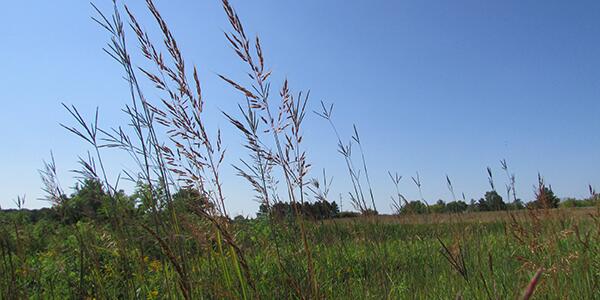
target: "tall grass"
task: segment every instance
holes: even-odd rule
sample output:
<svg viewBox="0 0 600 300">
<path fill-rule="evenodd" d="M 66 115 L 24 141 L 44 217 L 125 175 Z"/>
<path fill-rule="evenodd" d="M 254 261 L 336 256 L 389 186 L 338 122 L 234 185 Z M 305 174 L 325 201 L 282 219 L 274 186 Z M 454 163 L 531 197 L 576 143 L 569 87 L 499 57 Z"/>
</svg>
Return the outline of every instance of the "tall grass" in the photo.
<svg viewBox="0 0 600 300">
<path fill-rule="evenodd" d="M 600 208 L 583 217 L 546 207 L 528 209 L 527 213 L 501 212 L 503 219 L 484 219 L 484 215 L 451 215 L 448 222 L 429 214 L 420 221 L 412 214 L 388 218 L 372 216 L 377 210 L 363 142 L 355 125 L 348 143 L 341 136 L 332 118 L 333 106 L 322 103 L 318 113 L 331 127 L 352 186 L 349 197 L 356 210 L 369 217 L 315 221 L 303 216 L 300 209 L 305 202 L 328 200 L 331 181 L 323 170 L 323 182 L 310 177 L 311 166 L 302 135 L 310 93 L 295 91 L 285 78 L 277 88 L 258 37 L 249 37 L 235 9 L 228 0 L 221 2 L 230 27 L 224 38 L 247 73 L 217 75 L 240 94 L 239 112 L 223 112 L 225 118 L 244 136 L 247 155 L 234 168 L 252 187 L 255 198 L 269 213 L 253 220 L 232 220 L 225 198 L 221 169 L 226 155 L 220 132 L 205 122 L 205 98 L 198 68 L 188 64 L 172 31 L 152 0 L 145 0 L 154 27 L 138 22 L 138 13 L 113 1 L 111 11 L 97 9 L 93 19 L 110 37 L 105 51 L 121 67 L 128 86 L 130 102 L 122 109 L 128 118 L 128 125 L 100 129 L 98 109 L 89 120 L 76 107 L 64 105 L 74 120 L 62 126 L 88 144 L 90 151 L 79 159 L 80 170 L 76 172 L 82 183 L 100 187 L 93 196 L 103 201 L 101 216 L 72 221 L 68 218 L 71 201 L 59 181 L 53 155 L 40 172 L 47 196 L 59 217 L 35 222 L 26 219 L 26 213 L 0 214 L 0 298 L 103 299 L 207 299 L 351 299 L 462 298 L 466 299 L 541 298 L 596 298 L 600 282 Z M 104 159 L 106 151 L 119 151 L 128 155 L 136 168 L 132 170 L 108 170 Z M 396 189 L 391 208 L 398 213 L 409 204 L 399 187 L 402 175 L 388 173 Z M 507 177 L 507 196 L 516 202 L 515 179 L 504 159 L 500 164 Z M 281 217 L 269 212 L 279 202 L 291 202 L 292 217 Z M 119 181 L 129 180 L 136 184 L 135 194 L 128 196 L 120 188 Z M 411 177 L 425 206 L 420 174 Z M 545 199 L 546 185 L 540 175 L 537 190 L 539 199 Z M 492 170 L 487 167 L 489 186 L 496 190 Z M 446 176 L 447 186 L 456 202 L 456 195 L 450 178 Z M 353 149 L 358 148 L 359 164 L 354 160 Z M 598 197 L 590 185 L 591 197 Z M 109 176 L 119 172 L 115 180 Z"/>
</svg>

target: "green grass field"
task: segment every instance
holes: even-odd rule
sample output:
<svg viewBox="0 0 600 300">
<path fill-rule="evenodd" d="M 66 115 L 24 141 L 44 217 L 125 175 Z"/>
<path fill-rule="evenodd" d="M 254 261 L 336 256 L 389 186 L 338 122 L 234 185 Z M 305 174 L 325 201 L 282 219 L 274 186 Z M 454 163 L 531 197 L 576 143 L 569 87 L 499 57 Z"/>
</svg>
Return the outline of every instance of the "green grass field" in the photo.
<svg viewBox="0 0 600 300">
<path fill-rule="evenodd" d="M 275 227 L 265 219 L 235 222 L 232 229 L 245 256 L 254 287 L 250 285 L 238 266 L 232 249 L 215 236 L 200 236 L 199 231 L 189 230 L 181 233 L 186 258 L 184 264 L 190 285 L 190 296 L 194 299 L 244 298 L 249 299 L 317 298 L 334 299 L 452 299 L 459 296 L 465 299 L 518 299 L 537 269 L 544 268 L 534 295 L 534 299 L 600 299 L 600 227 L 598 210 L 588 209 L 585 214 L 578 211 L 532 211 L 513 220 L 495 221 L 478 212 L 473 214 L 484 217 L 480 222 L 474 221 L 474 216 L 453 216 L 453 221 L 430 224 L 403 224 L 402 218 L 388 216 L 345 219 L 324 222 L 312 221 L 305 222 L 312 253 L 317 290 L 313 292 L 307 275 L 306 262 L 296 222 L 288 223 L 284 220 Z M 2 218 L 2 261 L 0 268 L 2 299 L 24 298 L 37 299 L 118 298 L 177 299 L 185 297 L 178 286 L 179 275 L 154 238 L 124 222 L 126 237 L 119 237 L 109 224 L 82 222 L 72 225 L 43 221 L 34 224 L 20 221 L 17 214 L 4 214 Z M 188 223 L 200 228 L 209 224 L 201 220 L 187 219 Z M 119 245 L 120 238 L 125 238 L 127 244 Z"/>
</svg>

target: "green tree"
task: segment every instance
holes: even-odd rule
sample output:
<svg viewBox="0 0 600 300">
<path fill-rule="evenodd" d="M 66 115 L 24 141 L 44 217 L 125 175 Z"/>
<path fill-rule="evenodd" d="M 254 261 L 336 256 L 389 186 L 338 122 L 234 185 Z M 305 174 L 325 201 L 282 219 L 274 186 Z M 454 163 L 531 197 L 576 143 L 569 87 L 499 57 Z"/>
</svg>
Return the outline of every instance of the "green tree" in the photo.
<svg viewBox="0 0 600 300">
<path fill-rule="evenodd" d="M 521 199 L 516 199 L 516 200 L 512 202 L 507 204 L 507 209 L 512 210 L 518 210 L 526 208 Z"/>
<path fill-rule="evenodd" d="M 494 191 L 489 191 L 485 193 L 484 198 L 481 198 L 478 202 L 478 207 L 480 211 L 492 211 L 505 210 L 506 208 L 506 204 L 503 200 L 503 199 L 497 192 L 493 190 Z"/>
<path fill-rule="evenodd" d="M 259 205 L 259 212 L 257 213 L 257 217 L 267 216 L 269 213 L 276 218 L 293 217 L 295 213 L 296 209 L 302 216 L 317 219 L 326 219 L 339 217 L 339 207 L 335 201 L 331 202 L 324 200 L 320 200 L 313 203 L 305 202 L 302 204 L 295 204 L 296 208 L 288 202 L 278 202 L 272 205 L 270 209 L 264 204 Z"/>
<path fill-rule="evenodd" d="M 439 199 L 435 204 L 430 206 L 430 208 L 431 212 L 436 213 L 442 213 L 446 212 L 446 203 L 441 199 Z"/>
<path fill-rule="evenodd" d="M 463 202 L 465 201 L 452 201 L 446 204 L 446 211 L 448 212 L 457 213 L 466 211 L 468 207 L 467 203 Z"/>
<path fill-rule="evenodd" d="M 182 188 L 175 193 L 172 198 L 173 202 L 174 209 L 178 212 L 190 212 L 194 207 L 199 208 L 203 210 L 207 210 L 213 207 L 212 206 L 207 197 L 203 195 L 196 189 Z"/>
<path fill-rule="evenodd" d="M 63 212 L 63 222 L 70 224 L 75 223 L 80 220 L 86 218 L 94 220 L 100 219 L 100 217 L 104 215 L 101 209 L 105 203 L 109 201 L 109 197 L 104 190 L 102 185 L 98 180 L 90 179 L 85 179 L 82 183 L 75 186 L 75 192 L 60 205 L 63 207 L 57 207 L 58 210 Z"/>
<path fill-rule="evenodd" d="M 546 186 L 542 184 L 537 193 L 536 194 L 536 200 L 531 203 L 530 205 L 536 208 L 556 208 L 559 206 L 560 200 L 554 193 L 551 187 Z"/>
<path fill-rule="evenodd" d="M 411 201 L 409 202 L 400 209 L 400 213 L 403 214 L 424 214 L 428 212 L 428 208 L 427 207 L 423 202 L 417 200 L 415 201 Z"/>
</svg>

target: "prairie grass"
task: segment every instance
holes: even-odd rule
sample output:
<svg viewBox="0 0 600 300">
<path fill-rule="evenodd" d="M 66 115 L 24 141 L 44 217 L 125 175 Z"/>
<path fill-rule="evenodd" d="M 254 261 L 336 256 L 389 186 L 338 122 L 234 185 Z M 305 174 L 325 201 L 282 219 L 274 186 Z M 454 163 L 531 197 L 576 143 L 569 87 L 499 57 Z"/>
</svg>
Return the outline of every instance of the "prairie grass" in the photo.
<svg viewBox="0 0 600 300">
<path fill-rule="evenodd" d="M 197 67 L 188 64 L 171 29 L 152 0 L 144 1 L 154 21 L 153 27 L 138 22 L 137 13 L 115 2 L 108 13 L 93 6 L 97 13 L 93 18 L 109 37 L 105 51 L 120 65 L 129 88 L 130 101 L 123 109 L 130 122 L 126 125 L 100 129 L 98 111 L 88 120 L 76 107 L 64 105 L 74 119 L 63 126 L 91 148 L 80 160 L 81 189 L 95 204 L 93 211 L 79 210 L 76 196 L 68 197 L 57 179 L 57 166 L 52 158 L 40 172 L 51 205 L 50 216 L 33 221 L 24 210 L 0 213 L 0 299 L 416 299 L 503 299 L 507 298 L 592 299 L 600 297 L 600 208 L 550 210 L 548 206 L 516 211 L 415 215 L 375 216 L 377 209 L 363 145 L 356 125 L 348 142 L 341 137 L 332 119 L 333 106 L 322 105 L 319 115 L 330 124 L 348 172 L 352 189 L 348 194 L 354 206 L 364 217 L 317 221 L 303 216 L 298 207 L 307 202 L 328 200 L 330 181 L 323 170 L 323 182 L 310 178 L 309 154 L 303 142 L 303 126 L 311 93 L 295 91 L 285 78 L 277 88 L 258 37 L 249 37 L 236 11 L 228 0 L 221 0 L 230 28 L 224 36 L 247 73 L 217 75 L 240 94 L 239 112 L 224 112 L 224 117 L 244 136 L 247 155 L 235 168 L 255 192 L 247 198 L 259 201 L 268 212 L 255 219 L 232 219 L 224 195 L 221 169 L 226 153 L 218 130 L 205 123 L 205 98 Z M 121 170 L 118 179 L 110 180 L 104 159 L 105 151 L 120 151 L 130 156 L 136 170 Z M 389 172 L 397 191 L 391 204 L 398 213 L 409 203 L 398 188 L 402 176 Z M 273 206 L 282 201 L 292 203 L 292 215 L 280 218 L 271 213 Z M 515 179 L 504 160 L 501 165 L 508 179 L 507 196 L 516 202 Z M 121 178 L 134 182 L 137 188 L 133 195 L 127 195 L 118 187 Z M 418 172 L 412 179 L 424 204 L 421 177 Z M 545 199 L 546 187 L 540 175 L 538 198 Z M 495 190 L 493 172 L 488 168 L 489 185 Z M 450 192 L 457 199 L 450 178 L 446 177 Z M 353 148 L 358 148 L 359 163 L 354 162 Z M 594 200 L 598 195 L 589 187 Z M 24 199 L 18 198 L 19 209 Z"/>
<path fill-rule="evenodd" d="M 453 298 L 458 295 L 465 299 L 516 298 L 521 297 L 536 271 L 543 267 L 533 298 L 564 299 L 593 299 L 598 297 L 599 261 L 598 225 L 591 216 L 563 214 L 537 223 L 531 221 L 462 222 L 431 224 L 405 224 L 374 221 L 373 217 L 352 219 L 341 222 L 307 222 L 305 228 L 309 234 L 320 298 L 335 299 L 408 299 Z M 22 236 L 17 237 L 14 232 L 2 235 L 12 245 L 17 240 L 20 248 L 2 246 L 3 251 L 13 251 L 9 258 L 4 257 L 2 285 L 14 284 L 16 289 L 3 289 L 3 299 L 17 296 L 23 298 L 77 298 L 81 295 L 99 298 L 179 298 L 185 296 L 181 286 L 177 286 L 178 270 L 164 258 L 164 252 L 142 228 L 135 231 L 128 247 L 132 274 L 131 283 L 135 288 L 128 297 L 123 289 L 121 260 L 111 226 L 85 222 L 69 225 L 45 222 L 35 224 L 27 223 L 19 225 Z M 247 291 L 246 298 L 298 298 L 296 288 L 309 288 L 311 284 L 295 287 L 290 277 L 301 283 L 306 276 L 306 256 L 288 259 L 302 252 L 294 231 L 274 227 L 266 218 L 232 223 L 232 230 L 237 231 L 236 242 L 243 250 L 256 288 Z M 222 246 L 217 240 L 211 245 L 187 244 L 191 298 L 243 298 L 239 283 L 235 283 L 235 268 L 230 259 L 235 256 L 222 254 Z M 278 238 L 279 249 L 271 244 L 274 230 Z M 14 275 L 10 274 L 10 262 L 14 263 Z M 459 261 L 458 265 L 451 264 L 449 260 Z M 287 259 L 277 261 L 278 255 Z M 204 230 L 210 231 L 209 223 Z"/>
</svg>

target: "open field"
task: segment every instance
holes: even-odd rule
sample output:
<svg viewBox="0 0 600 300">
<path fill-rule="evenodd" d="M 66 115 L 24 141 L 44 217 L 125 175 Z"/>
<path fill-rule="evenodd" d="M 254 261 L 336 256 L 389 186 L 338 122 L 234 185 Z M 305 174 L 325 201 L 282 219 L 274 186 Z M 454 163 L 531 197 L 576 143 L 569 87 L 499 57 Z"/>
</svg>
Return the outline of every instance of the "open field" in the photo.
<svg viewBox="0 0 600 300">
<path fill-rule="evenodd" d="M 468 212 L 455 214 L 449 213 L 416 214 L 399 216 L 395 215 L 379 215 L 375 217 L 362 217 L 360 222 L 379 222 L 389 224 L 442 224 L 465 223 L 481 223 L 504 222 L 512 221 L 513 217 L 519 221 L 526 221 L 529 217 L 529 211 L 525 210 L 518 210 L 514 211 L 498 211 L 476 212 Z M 580 208 L 565 208 L 549 210 L 541 217 L 545 219 L 560 219 L 571 218 L 581 220 L 590 220 L 594 215 L 598 213 L 598 208 L 594 207 L 582 207 Z M 343 218 L 330 221 L 332 222 L 355 222 L 357 218 Z"/>
<path fill-rule="evenodd" d="M 244 253 L 253 287 L 239 273 L 233 249 L 220 242 L 218 237 L 204 235 L 210 224 L 190 216 L 182 218 L 191 229 L 181 233 L 187 257 L 185 265 L 190 287 L 190 296 L 195 299 L 239 298 L 412 299 L 446 299 L 461 295 L 465 299 L 514 299 L 521 295 L 536 270 L 543 268 L 543 272 L 535 292 L 536 299 L 600 299 L 600 216 L 596 209 L 559 211 L 543 211 L 519 212 L 516 221 L 502 220 L 505 213 L 475 213 L 435 220 L 430 224 L 409 224 L 414 217 L 368 217 L 304 223 L 312 253 L 317 291 L 311 291 L 297 223 L 283 220 L 275 227 L 266 218 L 234 222 L 231 231 L 235 232 L 237 244 Z M 127 244 L 119 244 L 119 237 L 109 224 L 83 221 L 69 226 L 43 219 L 35 224 L 19 221 L 18 214 L 2 214 L 2 261 L 0 269 L 0 287 L 3 299 L 22 298 L 40 299 L 119 298 L 176 299 L 184 296 L 177 286 L 178 274 L 168 257 L 150 234 L 133 225 L 143 220 L 131 218 L 124 223 Z"/>
<path fill-rule="evenodd" d="M 23 210 L 25 197 L 17 197 L 15 210 L 0 210 L 0 299 L 464 299 L 600 299 L 600 196 L 590 182 L 586 199 L 559 198 L 539 172 L 532 199 L 520 199 L 513 170 L 503 158 L 500 162 L 502 179 L 487 166 L 489 189 L 478 199 L 460 198 L 447 174 L 445 184 L 454 201 L 426 201 L 420 175 L 409 176 L 420 199 L 405 197 L 400 175 L 385 169 L 395 189 L 390 200 L 378 199 L 372 185 L 363 142 L 355 125 L 346 129 L 352 134 L 344 137 L 334 121 L 332 104 L 308 105 L 310 93 L 294 89 L 282 72 L 275 78 L 258 36 L 250 35 L 229 0 L 219 1 L 228 24 L 224 39 L 240 66 L 227 63 L 225 70 L 239 74 L 211 74 L 237 95 L 233 111 L 217 111 L 234 133 L 226 145 L 214 116 L 207 117 L 205 93 L 202 69 L 190 64 L 169 26 L 153 0 L 145 0 L 145 16 L 116 0 L 101 9 L 92 4 L 93 18 L 108 40 L 104 50 L 119 68 L 128 99 L 121 109 L 128 121 L 102 129 L 98 109 L 89 117 L 73 105 L 63 105 L 72 118 L 60 125 L 80 139 L 88 151 L 78 159 L 77 183 L 70 191 L 64 190 L 53 154 L 39 172 L 49 207 L 37 210 Z M 317 131 L 304 129 L 305 116 L 312 110 L 329 132 L 342 165 L 344 191 L 330 192 L 332 177 L 314 167 L 304 134 Z M 225 189 L 243 191 L 233 200 L 259 202 L 256 219 L 232 214 L 239 211 Z M 389 166 L 411 142 L 403 141 L 392 147 L 394 157 L 379 162 Z M 230 171 L 244 180 L 246 190 L 221 173 Z M 243 157 L 226 158 L 227 146 L 242 145 L 232 153 Z M 387 76 L 356 68 L 355 72 L 382 79 Z M 391 215 L 379 215 L 378 207 L 391 207 Z M 450 120 L 467 119 L 479 125 L 479 120 L 456 115 Z M 386 121 L 395 131 L 398 115 Z M 353 211 L 339 211 L 343 201 L 351 206 Z M 377 139 L 396 140 L 375 132 Z M 317 141 L 323 144 L 320 127 Z M 127 189 L 119 183 L 130 180 Z M 343 63 L 354 68 L 354 60 Z M 129 159 L 123 164 L 115 157 Z M 538 148 L 540 153 L 554 148 Z M 364 52 L 364 57 L 378 56 Z"/>
</svg>

